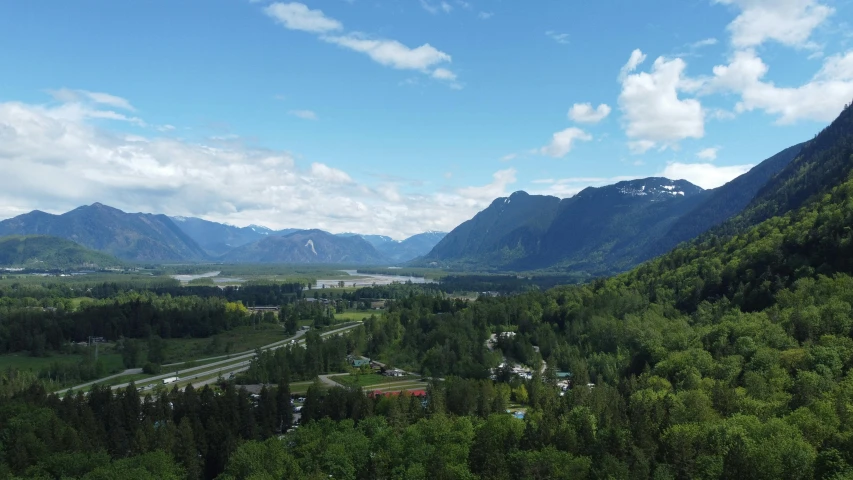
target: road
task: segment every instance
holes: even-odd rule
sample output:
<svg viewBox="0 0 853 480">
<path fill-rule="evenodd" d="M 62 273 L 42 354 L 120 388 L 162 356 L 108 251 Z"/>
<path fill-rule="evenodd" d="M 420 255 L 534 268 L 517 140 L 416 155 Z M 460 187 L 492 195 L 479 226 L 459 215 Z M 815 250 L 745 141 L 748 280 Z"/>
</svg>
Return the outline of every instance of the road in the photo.
<svg viewBox="0 0 853 480">
<path fill-rule="evenodd" d="M 255 350 L 229 356 L 228 357 L 205 365 L 172 371 L 146 378 L 140 381 L 143 385 L 140 390 L 152 390 L 156 386 L 162 384 L 156 381 L 177 376 L 180 380 L 203 378 L 197 382 L 191 382 L 194 387 L 201 386 L 215 382 L 220 374 L 225 375 L 241 372 L 247 369 L 255 355 Z M 261 350 L 275 350 L 293 342 L 297 344 L 304 344 L 305 340 L 301 339 L 307 331 L 301 330 L 295 336 L 264 346 Z M 141 369 L 133 369 L 126 372 L 76 386 L 70 390 L 77 390 L 118 376 L 135 373 L 141 373 Z M 322 337 L 338 334 L 357 327 L 360 323 L 329 331 L 321 334 Z M 113 390 L 125 388 L 130 384 L 129 382 L 111 386 Z M 201 361 L 215 359 L 220 357 L 212 357 Z M 214 378 L 204 378 L 212 375 Z M 183 364 L 171 364 L 174 366 Z"/>
</svg>

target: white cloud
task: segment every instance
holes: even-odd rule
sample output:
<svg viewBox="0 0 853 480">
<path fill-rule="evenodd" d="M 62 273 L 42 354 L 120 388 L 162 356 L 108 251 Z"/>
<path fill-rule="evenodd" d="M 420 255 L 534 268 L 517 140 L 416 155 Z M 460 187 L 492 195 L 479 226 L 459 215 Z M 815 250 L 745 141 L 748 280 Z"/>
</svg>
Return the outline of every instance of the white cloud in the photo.
<svg viewBox="0 0 853 480">
<path fill-rule="evenodd" d="M 55 90 L 48 91 L 55 99 L 65 103 L 83 103 L 87 102 L 132 111 L 136 109 L 131 105 L 129 101 L 121 97 L 101 92 L 94 92 L 83 90 L 76 90 L 64 88 Z"/>
<path fill-rule="evenodd" d="M 158 131 L 165 132 L 176 130 L 174 126 L 169 124 L 165 124 L 157 127 L 156 127 Z"/>
<path fill-rule="evenodd" d="M 579 141 L 588 141 L 592 140 L 592 136 L 580 129 L 575 127 L 571 127 L 559 132 L 554 133 L 550 144 L 540 149 L 539 154 L 546 155 L 555 158 L 562 158 L 571 151 L 574 142 Z"/>
<path fill-rule="evenodd" d="M 732 35 L 732 44 L 737 48 L 748 48 L 757 46 L 769 40 L 773 40 L 785 45 L 795 47 L 811 47 L 809 39 L 813 31 L 833 13 L 833 9 L 814 0 L 715 0 L 719 3 L 733 5 L 742 11 L 728 27 Z"/>
<path fill-rule="evenodd" d="M 288 113 L 299 118 L 309 120 L 317 120 L 318 118 L 317 114 L 313 111 L 309 110 L 292 110 L 288 112 Z"/>
<path fill-rule="evenodd" d="M 505 189 L 516 180 L 514 169 L 498 171 L 488 185 L 423 193 L 414 190 L 417 186 L 382 185 L 376 188 L 353 179 L 350 174 L 327 163 L 308 163 L 303 169 L 289 152 L 250 147 L 235 139 L 186 141 L 161 135 L 129 134 L 111 131 L 109 121 L 95 109 L 74 102 L 57 105 L 35 105 L 17 102 L 0 102 L 0 219 L 37 209 L 59 214 L 81 205 L 100 202 L 131 212 L 143 211 L 196 217 L 239 225 L 260 224 L 275 228 L 320 228 L 334 232 L 353 231 L 389 235 L 397 239 L 427 230 L 448 231 L 489 205 L 494 198 L 506 194 Z"/>
<path fill-rule="evenodd" d="M 559 33 L 551 30 L 545 32 L 546 36 L 547 36 L 556 42 L 562 44 L 570 44 L 569 39 L 570 35 L 566 33 Z"/>
<path fill-rule="evenodd" d="M 533 189 L 528 193 L 542 195 L 550 195 L 562 198 L 566 198 L 571 197 L 588 187 L 598 187 L 613 184 L 622 181 L 638 178 L 634 176 L 617 176 L 615 177 L 576 177 L 557 179 L 544 179 L 534 180 L 532 184 L 543 185 L 543 187 Z"/>
<path fill-rule="evenodd" d="M 448 3 L 444 1 L 434 4 L 429 1 L 425 0 L 420 0 L 420 4 L 423 9 L 432 14 L 436 14 L 440 12 L 449 13 L 453 11 L 453 6 Z M 467 6 L 467 4 L 464 4 L 463 7 Z"/>
<path fill-rule="evenodd" d="M 596 109 L 589 103 L 577 103 L 572 106 L 568 114 L 569 118 L 580 123 L 597 123 L 607 117 L 611 112 L 611 107 L 605 104 L 600 104 Z"/>
<path fill-rule="evenodd" d="M 492 12 L 481 11 L 478 15 L 478 18 L 485 20 L 489 19 L 494 16 L 494 13 Z"/>
<path fill-rule="evenodd" d="M 714 160 L 717 158 L 719 147 L 710 147 L 712 148 L 707 148 L 700 151 L 695 155 L 701 159 L 708 160 Z"/>
<path fill-rule="evenodd" d="M 432 14 L 437 14 L 439 10 L 440 9 L 436 6 L 430 3 L 425 0 L 420 0 L 420 3 L 423 9 L 427 11 Z"/>
<path fill-rule="evenodd" d="M 518 154 L 514 153 L 511 153 L 501 157 L 500 161 L 505 162 L 507 162 L 513 160 L 518 157 Z"/>
<path fill-rule="evenodd" d="M 314 162 L 311 166 L 311 174 L 318 179 L 332 183 L 351 183 L 352 181 L 351 177 L 346 173 L 338 169 L 333 168 L 321 163 Z"/>
<path fill-rule="evenodd" d="M 674 180 L 684 179 L 705 189 L 716 188 L 749 171 L 754 165 L 719 166 L 708 163 L 700 163 L 688 164 L 675 162 L 667 165 L 658 175 Z"/>
<path fill-rule="evenodd" d="M 367 54 L 371 59 L 383 65 L 398 69 L 425 70 L 437 64 L 451 62 L 451 56 L 427 44 L 412 49 L 394 40 L 382 40 L 370 39 L 358 34 L 351 34 L 344 36 L 322 37 L 326 41 L 359 52 Z"/>
<path fill-rule="evenodd" d="M 320 10 L 311 10 L 305 4 L 294 2 L 292 3 L 273 3 L 265 8 L 264 12 L 286 28 L 293 30 L 297 30 L 315 33 L 325 33 L 340 30 L 344 27 L 339 21 L 328 17 Z"/>
<path fill-rule="evenodd" d="M 820 71 L 806 84 L 796 87 L 777 87 L 774 83 L 762 80 L 770 69 L 753 50 L 735 52 L 729 64 L 713 67 L 714 77 L 706 87 L 707 92 L 729 91 L 739 94 L 741 99 L 735 107 L 737 113 L 759 109 L 776 116 L 779 124 L 790 124 L 802 120 L 810 120 L 826 122 L 833 120 L 853 97 L 853 51 L 826 58 Z"/>
<path fill-rule="evenodd" d="M 628 62 L 621 68 L 619 78 L 621 82 L 626 76 L 630 73 L 636 70 L 636 68 L 646 60 L 647 56 L 640 51 L 642 50 L 636 49 L 631 53 L 631 55 Z"/>
<path fill-rule="evenodd" d="M 331 32 L 343 30 L 341 22 L 326 16 L 321 10 L 311 10 L 303 3 L 275 3 L 265 8 L 264 12 L 286 28 L 293 30 L 299 30 L 318 34 L 322 40 L 366 55 L 379 64 L 397 69 L 417 70 L 426 73 L 437 64 L 449 63 L 453 60 L 450 55 L 435 48 L 427 43 L 415 48 L 411 48 L 395 40 L 372 38 L 360 32 L 352 32 L 335 35 Z M 450 87 L 461 88 L 461 84 L 453 83 Z M 422 5 L 426 8 L 431 5 L 421 0 Z"/>
<path fill-rule="evenodd" d="M 642 154 L 646 152 L 655 146 L 655 142 L 647 140 L 638 140 L 634 141 L 629 141 L 628 146 L 630 151 L 635 154 Z"/>
<path fill-rule="evenodd" d="M 453 72 L 447 69 L 443 68 L 438 68 L 433 71 L 432 76 L 434 78 L 441 80 L 456 81 L 457 77 Z"/>
<path fill-rule="evenodd" d="M 680 99 L 679 93 L 696 91 L 702 84 L 684 76 L 685 62 L 679 58 L 668 60 L 660 57 L 654 62 L 651 72 L 632 73 L 645 57 L 639 50 L 635 50 L 621 72 L 622 89 L 619 98 L 626 133 L 631 141 L 629 145 L 634 151 L 645 151 L 657 145 L 664 147 L 675 147 L 680 140 L 688 138 L 702 138 L 704 134 L 704 112 L 700 102 L 695 99 Z"/>
<path fill-rule="evenodd" d="M 691 49 L 697 49 L 705 47 L 710 46 L 716 45 L 719 41 L 715 38 L 707 38 L 690 44 Z"/>
<path fill-rule="evenodd" d="M 516 183 L 516 175 L 517 171 L 513 168 L 501 170 L 494 173 L 492 182 L 484 186 L 466 187 L 459 190 L 460 194 L 472 201 L 490 202 L 496 198 L 507 195 L 507 186 Z"/>
</svg>

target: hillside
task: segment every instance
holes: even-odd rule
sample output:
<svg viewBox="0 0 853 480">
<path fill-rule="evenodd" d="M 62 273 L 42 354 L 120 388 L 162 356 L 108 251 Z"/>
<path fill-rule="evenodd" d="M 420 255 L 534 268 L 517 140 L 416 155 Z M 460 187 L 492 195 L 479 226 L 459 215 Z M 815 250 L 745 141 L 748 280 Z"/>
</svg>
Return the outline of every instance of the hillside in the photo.
<svg viewBox="0 0 853 480">
<path fill-rule="evenodd" d="M 14 236 L 0 237 L 0 266 L 7 267 L 19 267 L 50 270 L 55 269 L 84 268 L 101 268 L 119 266 L 123 265 L 122 261 L 103 253 L 87 249 L 71 241 L 56 237 L 35 235 L 33 236 Z"/>
<path fill-rule="evenodd" d="M 740 176 L 720 187 L 710 190 L 707 198 L 694 209 L 678 219 L 668 232 L 655 242 L 640 256 L 640 260 L 645 260 L 667 252 L 680 243 L 695 238 L 708 230 L 725 222 L 742 211 L 755 197 L 758 192 L 776 175 L 798 156 L 806 143 L 802 143 L 788 148 L 765 160 Z"/>
<path fill-rule="evenodd" d="M 520 190 L 509 197 L 496 199 L 490 206 L 451 231 L 424 257 L 423 262 L 450 263 L 478 268 L 505 265 L 514 260 L 528 256 L 532 252 L 538 251 L 540 238 L 551 224 L 560 204 L 560 199 L 550 196 L 530 195 Z"/>
<path fill-rule="evenodd" d="M 206 259 L 208 255 L 165 215 L 129 213 L 98 203 L 88 206 L 83 206 L 61 215 L 54 215 L 39 211 L 35 211 L 0 222 L 0 236 L 15 235 L 48 235 L 68 239 L 90 249 L 108 253 L 122 259 L 134 261 L 153 262 L 199 260 Z"/>
<path fill-rule="evenodd" d="M 283 236 L 269 236 L 256 242 L 239 247 L 221 257 L 221 261 L 237 263 L 268 263 L 311 264 L 317 263 L 334 264 L 383 264 L 386 260 L 366 241 L 358 236 L 344 237 L 335 235 L 319 230 L 302 230 Z"/>
<path fill-rule="evenodd" d="M 622 182 L 601 188 L 587 188 L 574 197 L 562 200 L 553 197 L 529 195 L 524 192 L 516 192 L 510 197 L 497 199 L 487 208 L 449 233 L 421 262 L 473 269 L 524 270 L 554 267 L 598 272 L 622 269 L 633 264 L 642 250 L 665 234 L 678 218 L 695 207 L 707 194 L 701 188 L 682 180 L 674 181 L 662 177 Z"/>
<path fill-rule="evenodd" d="M 623 270 L 637 264 L 637 258 L 643 250 L 661 239 L 676 221 L 705 199 L 707 195 L 701 188 L 686 181 L 652 177 L 646 179 L 626 181 L 603 187 L 585 189 L 575 196 L 562 201 L 557 215 L 541 240 L 541 248 L 538 254 L 510 265 L 515 270 L 554 267 L 598 273 Z"/>
<path fill-rule="evenodd" d="M 853 109 L 847 107 L 835 121 L 804 145 L 799 155 L 760 189 L 753 200 L 744 211 L 721 229 L 720 233 L 729 234 L 740 232 L 767 219 L 801 207 L 809 201 L 814 201 L 829 190 L 841 180 L 848 178 L 853 168 Z"/>
</svg>

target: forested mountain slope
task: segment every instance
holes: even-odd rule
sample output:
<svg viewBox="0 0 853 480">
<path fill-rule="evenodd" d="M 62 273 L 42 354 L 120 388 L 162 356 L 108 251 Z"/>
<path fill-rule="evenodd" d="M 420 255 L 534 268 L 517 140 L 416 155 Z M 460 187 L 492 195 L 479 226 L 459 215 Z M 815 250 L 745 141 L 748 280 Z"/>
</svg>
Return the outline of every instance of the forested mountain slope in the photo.
<svg viewBox="0 0 853 480">
<path fill-rule="evenodd" d="M 510 261 L 524 257 L 537 250 L 541 236 L 548 228 L 557 212 L 560 202 L 558 198 L 549 196 L 531 195 L 519 190 L 506 198 L 498 198 L 488 207 L 447 234 L 425 257 L 424 262 L 451 262 L 488 268 L 503 265 Z"/>
<path fill-rule="evenodd" d="M 813 139 L 805 144 L 799 155 L 765 185 L 741 214 L 723 226 L 719 233 L 739 232 L 773 216 L 780 215 L 797 208 L 810 201 L 816 200 L 840 181 L 847 178 L 853 168 L 853 109 L 848 107 L 843 110 L 839 117 Z"/>
<path fill-rule="evenodd" d="M 662 237 L 679 217 L 696 207 L 707 195 L 702 189 L 686 181 L 652 177 L 644 179 L 627 181 L 599 188 L 587 188 L 573 197 L 561 200 L 554 197 L 530 195 L 524 192 L 516 192 L 510 197 L 497 199 L 487 208 L 449 233 L 421 262 L 484 270 L 512 270 L 521 271 L 554 267 L 595 273 L 622 270 L 636 263 L 636 259 L 649 245 Z"/>
<path fill-rule="evenodd" d="M 640 252 L 663 237 L 673 223 L 705 199 L 707 192 L 685 180 L 673 180 L 652 177 L 644 179 L 619 182 L 609 186 L 585 189 L 573 197 L 562 201 L 557 215 L 542 238 L 540 251 L 535 255 L 515 263 L 509 267 L 517 270 L 552 267 L 592 272 L 620 271 L 635 265 Z"/>
<path fill-rule="evenodd" d="M 0 222 L 0 236 L 13 235 L 49 235 L 67 239 L 89 248 L 110 254 L 125 260 L 140 261 L 173 261 L 206 259 L 207 255 L 202 248 L 173 223 L 167 216 L 141 213 L 129 213 L 98 203 L 87 206 L 82 206 L 60 215 L 54 215 L 39 211 L 35 211 Z"/>
<path fill-rule="evenodd" d="M 110 255 L 87 249 L 71 241 L 56 237 L 55 236 L 16 236 L 0 237 L 0 266 L 11 267 L 21 267 L 37 269 L 59 269 L 84 267 L 93 268 L 99 268 L 120 266 L 124 263 Z"/>
<path fill-rule="evenodd" d="M 650 245 L 637 260 L 646 260 L 667 252 L 680 243 L 695 238 L 708 230 L 725 222 L 742 211 L 768 182 L 772 178 L 786 167 L 802 150 L 805 142 L 786 149 L 758 164 L 747 172 L 722 186 L 708 191 L 708 196 L 694 209 L 688 212 L 678 219 L 666 234 Z"/>
</svg>

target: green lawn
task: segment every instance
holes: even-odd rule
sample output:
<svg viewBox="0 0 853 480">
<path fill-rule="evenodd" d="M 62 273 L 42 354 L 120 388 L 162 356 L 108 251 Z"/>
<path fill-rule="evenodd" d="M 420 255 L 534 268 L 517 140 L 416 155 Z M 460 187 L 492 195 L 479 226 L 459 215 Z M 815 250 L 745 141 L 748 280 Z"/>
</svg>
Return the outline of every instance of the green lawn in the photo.
<svg viewBox="0 0 853 480">
<path fill-rule="evenodd" d="M 342 313 L 336 313 L 335 316 L 336 320 L 341 321 L 360 321 L 380 312 L 374 310 L 370 311 L 365 311 L 349 310 Z"/>
<path fill-rule="evenodd" d="M 332 377 L 333 380 L 344 385 L 354 387 L 358 386 L 362 387 L 392 385 L 396 383 L 410 383 L 421 379 L 417 376 L 392 377 L 388 377 L 375 373 L 370 374 L 352 375 Z"/>
<path fill-rule="evenodd" d="M 304 381 L 302 382 L 293 382 L 289 384 L 290 388 L 291 394 L 306 394 L 310 386 L 314 384 L 314 381 Z"/>
</svg>

